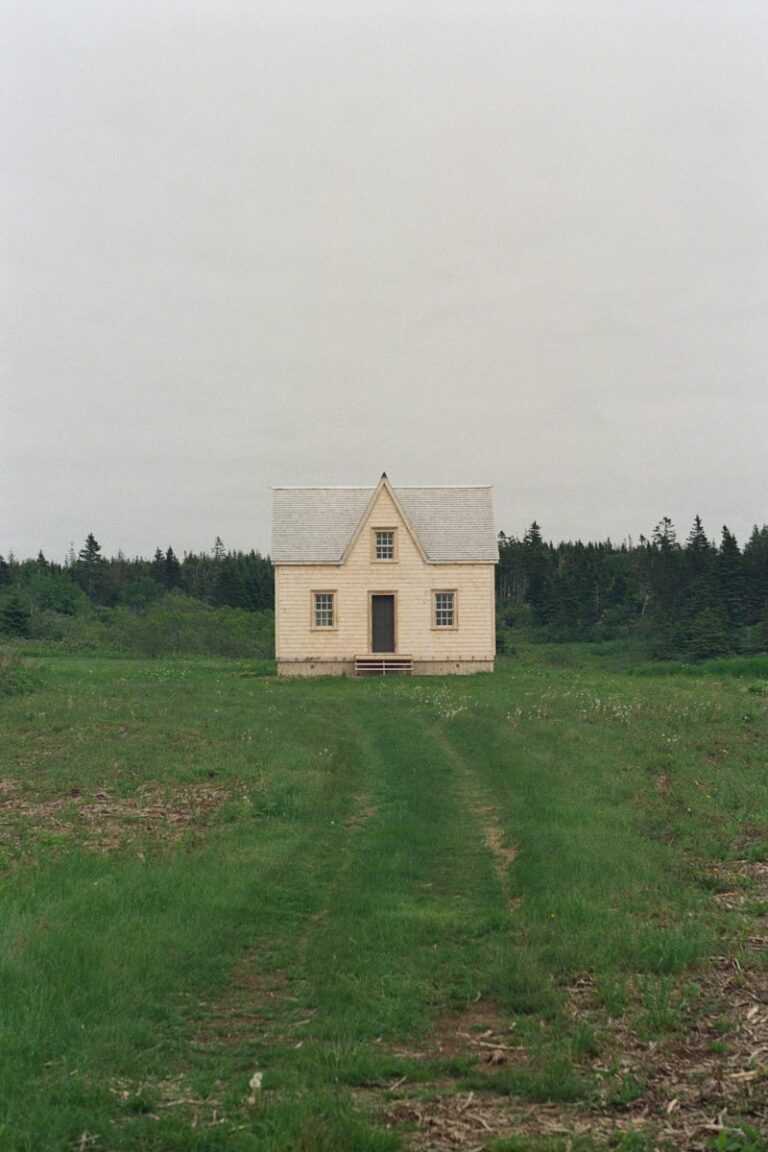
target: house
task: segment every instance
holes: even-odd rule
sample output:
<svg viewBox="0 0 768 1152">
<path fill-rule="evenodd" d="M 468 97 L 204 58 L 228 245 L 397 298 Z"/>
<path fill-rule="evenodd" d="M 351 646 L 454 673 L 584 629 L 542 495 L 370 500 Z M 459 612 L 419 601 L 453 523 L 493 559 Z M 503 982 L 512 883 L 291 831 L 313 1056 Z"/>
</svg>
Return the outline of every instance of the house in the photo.
<svg viewBox="0 0 768 1152">
<path fill-rule="evenodd" d="M 354 675 L 399 672 L 423 674 L 466 673 L 493 670 L 495 650 L 494 568 L 498 555 L 490 486 L 394 488 L 384 473 L 376 487 L 274 488 L 272 558 L 275 572 L 276 656 L 280 676 Z"/>
</svg>

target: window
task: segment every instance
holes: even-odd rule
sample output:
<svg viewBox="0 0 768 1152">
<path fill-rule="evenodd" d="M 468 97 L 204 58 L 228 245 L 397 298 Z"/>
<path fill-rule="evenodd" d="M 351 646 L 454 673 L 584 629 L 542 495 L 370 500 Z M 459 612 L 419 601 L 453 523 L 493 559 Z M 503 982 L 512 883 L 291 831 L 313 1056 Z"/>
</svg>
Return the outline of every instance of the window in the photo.
<svg viewBox="0 0 768 1152">
<path fill-rule="evenodd" d="M 434 627 L 440 629 L 456 629 L 456 597 L 454 591 L 441 591 L 434 593 Z"/>
<path fill-rule="evenodd" d="M 335 592 L 314 592 L 313 597 L 313 607 L 312 626 L 316 629 L 334 629 L 336 625 Z"/>
<path fill-rule="evenodd" d="M 396 557 L 395 554 L 395 529 L 374 529 L 374 558 L 379 561 L 394 561 Z"/>
</svg>

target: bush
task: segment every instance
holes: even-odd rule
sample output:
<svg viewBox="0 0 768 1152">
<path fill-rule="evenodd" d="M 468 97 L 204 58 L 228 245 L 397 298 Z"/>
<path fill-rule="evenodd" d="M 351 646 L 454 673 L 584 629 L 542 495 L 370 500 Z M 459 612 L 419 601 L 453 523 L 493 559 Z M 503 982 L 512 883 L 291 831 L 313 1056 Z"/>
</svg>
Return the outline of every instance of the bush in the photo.
<svg viewBox="0 0 768 1152">
<path fill-rule="evenodd" d="M 122 610 L 110 613 L 109 647 L 119 651 L 151 656 L 208 654 L 227 657 L 270 658 L 274 655 L 274 614 L 271 610 L 257 613 L 230 607 L 213 608 L 199 600 L 178 592 L 171 592 L 141 615 Z"/>
<path fill-rule="evenodd" d="M 17 654 L 10 652 L 0 652 L 0 697 L 6 697 L 25 694 L 35 690 L 38 686 L 38 680 L 28 667 L 25 661 Z"/>
</svg>

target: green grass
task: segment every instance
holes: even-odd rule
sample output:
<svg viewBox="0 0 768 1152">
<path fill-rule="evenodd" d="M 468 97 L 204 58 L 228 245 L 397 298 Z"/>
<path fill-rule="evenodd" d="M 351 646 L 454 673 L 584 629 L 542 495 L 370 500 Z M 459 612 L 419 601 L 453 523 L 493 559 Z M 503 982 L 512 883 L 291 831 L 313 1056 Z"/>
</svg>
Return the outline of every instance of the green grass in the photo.
<svg viewBox="0 0 768 1152">
<path fill-rule="evenodd" d="M 638 1037 L 665 1039 L 692 1008 L 697 968 L 739 935 L 739 914 L 715 903 L 709 863 L 754 853 L 768 842 L 768 699 L 747 690 L 762 674 L 757 666 L 659 678 L 610 651 L 536 647 L 503 662 L 496 674 L 471 678 L 287 682 L 265 675 L 270 666 L 207 658 L 150 661 L 58 656 L 27 660 L 25 693 L 2 699 L 0 875 L 0 1150 L 14 1152 L 77 1148 L 344 1152 L 400 1148 L 405 1130 L 386 1128 L 380 1109 L 391 1084 L 423 1085 L 423 1091 L 489 1091 L 511 1099 L 589 1103 L 597 1092 L 593 1063 L 609 1056 L 610 1019 L 623 1019 Z M 526 1059 L 493 1069 L 478 1062 L 478 1050 L 442 1048 L 436 1038 L 456 1020 L 485 1011 L 510 1030 Z M 595 1012 L 587 1021 L 567 1012 L 570 984 L 586 975 L 595 987 Z M 255 1104 L 248 1104 L 249 1080 L 258 1068 L 265 1078 Z M 490 849 L 492 837 L 518 854 L 506 863 Z"/>
</svg>

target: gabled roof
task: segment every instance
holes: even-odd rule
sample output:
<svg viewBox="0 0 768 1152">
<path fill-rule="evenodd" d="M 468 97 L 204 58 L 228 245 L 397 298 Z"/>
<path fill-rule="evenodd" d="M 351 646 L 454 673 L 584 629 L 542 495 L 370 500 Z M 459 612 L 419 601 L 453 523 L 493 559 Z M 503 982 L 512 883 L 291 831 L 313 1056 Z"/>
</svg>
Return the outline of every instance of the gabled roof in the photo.
<svg viewBox="0 0 768 1152">
<path fill-rule="evenodd" d="M 382 486 L 387 488 L 399 506 L 418 545 L 428 561 L 437 563 L 458 562 L 497 562 L 498 554 L 490 486 L 422 487 L 393 488 L 384 475 L 378 487 L 273 488 L 273 529 L 271 555 L 273 562 L 286 564 L 341 563 L 373 500 Z"/>
</svg>

